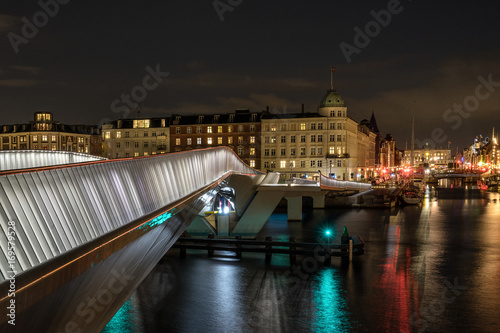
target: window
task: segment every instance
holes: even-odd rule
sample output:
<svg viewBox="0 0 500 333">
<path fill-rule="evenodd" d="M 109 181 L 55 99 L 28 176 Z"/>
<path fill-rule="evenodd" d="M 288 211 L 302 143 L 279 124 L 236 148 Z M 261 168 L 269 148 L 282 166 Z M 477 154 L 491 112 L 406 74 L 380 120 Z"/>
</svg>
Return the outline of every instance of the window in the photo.
<svg viewBox="0 0 500 333">
<path fill-rule="evenodd" d="M 270 167 L 270 163 L 267 161 L 265 161 L 264 164 L 264 168 L 269 168 Z"/>
<path fill-rule="evenodd" d="M 255 160 L 250 160 L 250 167 L 255 168 Z"/>
<path fill-rule="evenodd" d="M 295 161 L 290 161 L 290 167 L 293 168 L 295 167 Z"/>
<path fill-rule="evenodd" d="M 134 137 L 138 137 L 138 131 L 134 131 Z"/>
<path fill-rule="evenodd" d="M 175 142 L 177 146 L 178 145 L 181 145 L 181 139 L 180 138 L 176 138 Z"/>
<path fill-rule="evenodd" d="M 232 125 L 229 125 L 228 128 L 228 133 L 231 133 L 232 131 Z"/>
<path fill-rule="evenodd" d="M 271 143 L 276 143 L 276 138 L 277 137 L 273 136 L 271 138 Z"/>
<path fill-rule="evenodd" d="M 330 112 L 330 117 L 335 117 L 335 111 L 333 110 L 331 111 Z"/>
<path fill-rule="evenodd" d="M 318 135 L 317 141 L 319 142 L 323 142 L 323 135 Z"/>
<path fill-rule="evenodd" d="M 317 163 L 317 167 L 320 167 L 321 169 L 322 165 L 322 160 L 318 160 Z"/>
<path fill-rule="evenodd" d="M 286 143 L 286 136 L 281 136 L 281 143 Z"/>
<path fill-rule="evenodd" d="M 51 136 L 51 141 L 54 142 L 56 142 L 56 136 L 54 135 Z M 14 143 L 16 142 L 14 141 L 13 141 Z"/>
<path fill-rule="evenodd" d="M 271 151 L 271 156 L 276 156 L 276 149 L 272 148 Z"/>
<path fill-rule="evenodd" d="M 180 127 L 176 127 L 176 134 L 180 134 L 181 132 L 181 128 Z"/>
<path fill-rule="evenodd" d="M 187 132 L 188 134 L 192 134 L 192 127 L 187 127 Z"/>
<path fill-rule="evenodd" d="M 280 160 L 280 168 L 286 168 L 286 161 L 282 160 L 281 162 Z"/>
<path fill-rule="evenodd" d="M 134 142 L 134 147 L 137 148 L 139 147 L 139 142 L 137 141 Z"/>
<path fill-rule="evenodd" d="M 342 136 L 341 135 L 337 135 L 337 142 L 341 142 L 342 140 Z"/>
<path fill-rule="evenodd" d="M 300 125 L 300 129 L 301 131 L 306 130 L 306 124 L 305 123 L 301 123 Z"/>
<path fill-rule="evenodd" d="M 300 148 L 300 154 L 301 156 L 305 156 L 305 152 L 306 148 Z"/>
<path fill-rule="evenodd" d="M 334 124 L 333 122 L 329 124 L 329 128 L 330 130 L 334 130 L 335 128 L 335 122 Z"/>
<path fill-rule="evenodd" d="M 296 137 L 295 136 L 291 136 L 290 139 L 291 139 L 291 143 L 295 143 L 296 141 Z"/>
<path fill-rule="evenodd" d="M 255 156 L 255 148 L 250 148 L 250 154 L 251 156 Z"/>
<path fill-rule="evenodd" d="M 238 144 L 243 144 L 244 143 L 243 138 L 243 136 L 238 136 Z"/>
<path fill-rule="evenodd" d="M 311 135 L 311 142 L 316 142 L 316 135 Z"/>
<path fill-rule="evenodd" d="M 201 145 L 202 143 L 202 139 L 203 138 L 199 137 L 197 139 L 197 145 Z"/>
<path fill-rule="evenodd" d="M 218 133 L 222 133 L 222 126 L 218 126 Z"/>
<path fill-rule="evenodd" d="M 130 142 L 128 141 L 126 142 L 125 143 L 125 148 L 130 148 Z"/>
<path fill-rule="evenodd" d="M 144 137 L 148 137 L 149 135 L 149 133 L 145 131 L 144 133 Z"/>
<path fill-rule="evenodd" d="M 338 118 L 339 117 L 342 117 L 342 112 L 339 110 L 337 113 Z"/>
<path fill-rule="evenodd" d="M 264 137 L 264 143 L 269 143 L 270 141 L 268 136 Z"/>
<path fill-rule="evenodd" d="M 316 165 L 316 161 L 312 160 L 310 162 L 310 167 L 315 167 Z"/>
<path fill-rule="evenodd" d="M 243 155 L 243 148 L 239 147 L 241 148 L 238 148 L 238 155 L 241 155 L 239 156 Z"/>
<path fill-rule="evenodd" d="M 271 131 L 275 132 L 276 130 L 276 126 L 277 125 L 273 124 L 271 126 Z"/>
<path fill-rule="evenodd" d="M 56 145 L 52 145 L 51 148 L 51 150 L 55 151 L 56 149 Z"/>
<path fill-rule="evenodd" d="M 343 129 L 342 128 L 342 123 L 337 123 L 337 130 Z"/>
<path fill-rule="evenodd" d="M 295 131 L 296 129 L 296 124 L 290 124 L 290 129 L 291 131 Z"/>
<path fill-rule="evenodd" d="M 269 150 L 267 147 L 264 151 L 264 156 L 271 156 L 269 154 Z"/>
<path fill-rule="evenodd" d="M 316 148 L 311 148 L 310 152 L 312 153 L 310 155 L 314 156 L 315 154 L 316 156 Z"/>
<path fill-rule="evenodd" d="M 337 161 L 337 167 L 342 167 L 342 162 L 339 158 Z"/>
<path fill-rule="evenodd" d="M 116 148 L 119 149 L 120 147 L 120 142 L 116 142 Z"/>
<path fill-rule="evenodd" d="M 212 137 L 208 137 L 207 139 L 207 143 L 208 145 L 212 145 Z"/>
<path fill-rule="evenodd" d="M 253 132 L 251 133 L 255 132 L 255 125 L 250 125 L 250 132 Z"/>
<path fill-rule="evenodd" d="M 228 137 L 228 144 L 232 144 L 233 142 L 233 137 Z"/>
<path fill-rule="evenodd" d="M 144 142 L 143 146 L 145 147 L 143 148 L 148 148 L 149 144 L 147 141 L 145 142 Z"/>
<path fill-rule="evenodd" d="M 276 165 L 275 162 L 276 161 L 271 161 L 270 163 L 270 167 L 274 169 Z"/>
<path fill-rule="evenodd" d="M 222 137 L 218 137 L 217 140 L 218 145 L 222 145 L 223 143 L 223 138 Z"/>
<path fill-rule="evenodd" d="M 202 130 L 200 126 L 197 126 L 196 129 L 197 134 L 203 133 L 202 132 Z"/>
<path fill-rule="evenodd" d="M 47 135 L 42 135 L 42 142 L 47 142 L 48 140 L 48 139 Z M 107 133 L 109 133 L 108 131 Z"/>
<path fill-rule="evenodd" d="M 280 153 L 281 156 L 285 156 L 286 154 L 286 149 L 285 148 L 281 148 Z"/>
<path fill-rule="evenodd" d="M 323 123 L 318 123 L 317 128 L 318 126 L 318 130 L 322 130 L 323 128 Z"/>
<path fill-rule="evenodd" d="M 250 144 L 254 144 L 255 142 L 255 136 L 250 136 Z"/>
<path fill-rule="evenodd" d="M 286 131 L 287 126 L 285 125 L 287 124 L 281 124 L 280 127 L 281 132 L 282 131 Z"/>
<path fill-rule="evenodd" d="M 243 125 L 238 125 L 238 132 L 243 132 L 244 130 L 243 129 Z"/>
<path fill-rule="evenodd" d="M 310 126 L 311 131 L 312 130 L 316 130 L 316 123 L 311 123 Z"/>
<path fill-rule="evenodd" d="M 318 147 L 317 149 L 317 153 L 318 155 L 322 155 L 323 154 L 322 151 L 322 147 Z"/>
<path fill-rule="evenodd" d="M 303 142 L 301 143 L 306 142 L 306 136 L 304 135 L 302 135 L 300 139 L 300 142 Z"/>
<path fill-rule="evenodd" d="M 138 157 L 139 156 L 139 152 L 134 152 L 134 157 Z"/>
<path fill-rule="evenodd" d="M 192 145 L 192 138 L 187 138 L 187 144 L 188 146 Z"/>
<path fill-rule="evenodd" d="M 212 133 L 212 126 L 207 126 L 207 133 Z"/>
<path fill-rule="evenodd" d="M 295 156 L 296 152 L 296 149 L 295 148 L 291 148 L 290 154 L 292 155 L 290 156 Z"/>
<path fill-rule="evenodd" d="M 335 142 L 335 135 L 330 135 L 329 138 L 330 143 L 331 142 Z"/>
<path fill-rule="evenodd" d="M 301 168 L 305 168 L 305 161 L 300 161 L 300 166 Z"/>
</svg>

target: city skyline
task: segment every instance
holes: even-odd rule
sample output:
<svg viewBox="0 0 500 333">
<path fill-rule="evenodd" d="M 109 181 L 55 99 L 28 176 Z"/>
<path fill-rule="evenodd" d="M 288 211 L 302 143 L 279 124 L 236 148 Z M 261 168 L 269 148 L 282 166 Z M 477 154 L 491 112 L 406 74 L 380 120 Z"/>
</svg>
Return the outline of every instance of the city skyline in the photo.
<svg viewBox="0 0 500 333">
<path fill-rule="evenodd" d="M 106 119 L 114 120 L 125 114 L 122 94 L 129 94 L 138 86 L 148 95 L 140 103 L 143 116 L 156 117 L 174 114 L 227 113 L 241 107 L 259 112 L 269 107 L 283 113 L 298 113 L 303 102 L 307 112 L 315 112 L 320 100 L 330 85 L 330 66 L 336 67 L 334 85 L 345 101 L 351 115 L 357 122 L 369 118 L 373 109 L 383 134 L 392 133 L 400 150 L 410 141 L 411 111 L 415 100 L 416 141 L 439 138 L 438 146 L 452 141 L 452 150 L 470 145 L 476 135 L 490 136 L 496 120 L 496 106 L 500 100 L 497 88 L 499 44 L 492 32 L 498 27 L 493 16 L 498 5 L 485 1 L 477 2 L 473 9 L 463 1 L 446 4 L 426 4 L 408 1 L 383 1 L 365 4 L 276 2 L 272 4 L 258 4 L 242 1 L 198 2 L 196 6 L 133 1 L 101 4 L 59 1 L 42 2 L 2 4 L 0 14 L 1 51 L 0 70 L 0 98 L 3 102 L 2 124 L 22 123 L 40 109 L 51 112 L 63 123 L 100 124 Z M 25 36 L 27 21 L 41 20 L 34 36 Z"/>
</svg>

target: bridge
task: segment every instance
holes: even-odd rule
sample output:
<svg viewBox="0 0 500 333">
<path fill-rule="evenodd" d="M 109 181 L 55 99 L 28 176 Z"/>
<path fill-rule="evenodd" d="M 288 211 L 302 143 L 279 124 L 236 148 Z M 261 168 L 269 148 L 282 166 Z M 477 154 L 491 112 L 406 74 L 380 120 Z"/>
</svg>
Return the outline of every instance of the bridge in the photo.
<svg viewBox="0 0 500 333">
<path fill-rule="evenodd" d="M 333 182 L 325 177 L 319 183 L 289 184 L 276 184 L 280 178 L 278 173 L 265 174 L 246 166 L 230 148 L 220 147 L 155 156 L 85 162 L 41 167 L 15 170 L 0 172 L 0 249 L 0 307 L 7 310 L 7 316 L 0 317 L 0 329 L 6 331 L 10 321 L 15 320 L 16 328 L 19 332 L 99 332 L 106 324 L 184 231 L 201 225 L 207 227 L 207 221 L 203 221 L 206 212 L 230 207 L 241 217 L 231 235 L 256 235 L 274 209 L 269 206 L 259 212 L 258 207 L 271 197 L 274 201 L 282 199 L 277 193 L 299 197 L 307 193 L 323 195 L 327 190 L 353 187 L 362 185 Z M 224 214 L 220 214 L 221 219 L 215 226 L 213 233 L 224 234 Z"/>
</svg>

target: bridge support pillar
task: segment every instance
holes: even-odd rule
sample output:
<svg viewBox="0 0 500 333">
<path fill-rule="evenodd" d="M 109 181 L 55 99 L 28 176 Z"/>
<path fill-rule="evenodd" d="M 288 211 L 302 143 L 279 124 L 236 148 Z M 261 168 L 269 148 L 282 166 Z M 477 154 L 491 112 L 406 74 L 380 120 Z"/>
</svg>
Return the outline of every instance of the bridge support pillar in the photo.
<svg viewBox="0 0 500 333">
<path fill-rule="evenodd" d="M 287 203 L 287 212 L 288 220 L 291 221 L 302 221 L 302 197 L 300 196 L 295 196 L 293 197 L 286 197 Z"/>
<path fill-rule="evenodd" d="M 313 208 L 325 208 L 325 196 L 327 195 L 319 195 L 317 196 L 312 196 L 313 200 Z"/>
<path fill-rule="evenodd" d="M 217 235 L 220 236 L 229 236 L 229 214 L 218 214 L 217 217 Z"/>
</svg>

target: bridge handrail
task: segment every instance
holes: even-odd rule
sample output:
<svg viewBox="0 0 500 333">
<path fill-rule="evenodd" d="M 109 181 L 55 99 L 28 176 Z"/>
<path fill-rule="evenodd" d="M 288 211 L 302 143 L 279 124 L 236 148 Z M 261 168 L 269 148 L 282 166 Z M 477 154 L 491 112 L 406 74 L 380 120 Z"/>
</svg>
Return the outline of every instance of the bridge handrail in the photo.
<svg viewBox="0 0 500 333">
<path fill-rule="evenodd" d="M 371 189 L 371 184 L 367 183 L 354 182 L 350 181 L 341 181 L 328 177 L 324 176 L 319 170 L 320 178 L 320 185 L 322 188 L 327 187 L 346 188 L 363 189 L 367 189 L 365 190 Z"/>
</svg>

